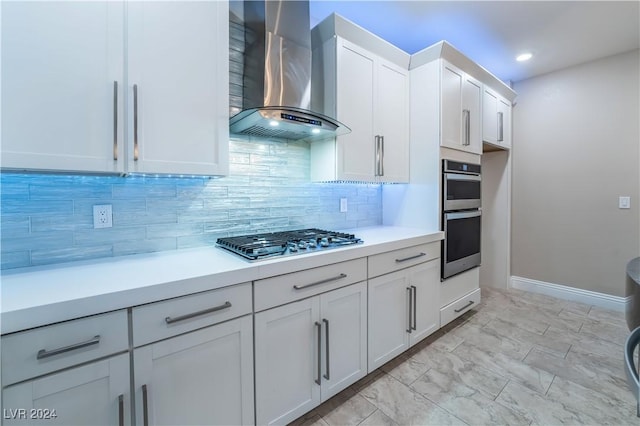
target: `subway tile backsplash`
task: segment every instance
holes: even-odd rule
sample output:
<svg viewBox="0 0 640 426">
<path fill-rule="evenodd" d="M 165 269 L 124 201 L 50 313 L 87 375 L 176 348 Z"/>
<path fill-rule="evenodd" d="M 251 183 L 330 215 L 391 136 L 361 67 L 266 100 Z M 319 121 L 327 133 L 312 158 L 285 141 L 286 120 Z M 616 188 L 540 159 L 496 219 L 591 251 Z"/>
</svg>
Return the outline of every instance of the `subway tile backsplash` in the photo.
<svg viewBox="0 0 640 426">
<path fill-rule="evenodd" d="M 343 229 L 382 224 L 381 189 L 379 185 L 328 183 L 311 183 L 309 179 L 309 143 L 234 139 L 230 143 L 230 176 L 218 179 L 199 178 L 86 176 L 2 173 L 1 178 L 1 263 L 3 269 L 59 263 L 77 260 L 101 258 L 212 245 L 218 237 L 255 232 L 266 232 L 307 227 Z M 92 207 L 96 204 L 111 204 L 113 208 L 113 228 L 93 229 Z M 348 198 L 348 213 L 339 213 L 339 199 Z"/>
</svg>

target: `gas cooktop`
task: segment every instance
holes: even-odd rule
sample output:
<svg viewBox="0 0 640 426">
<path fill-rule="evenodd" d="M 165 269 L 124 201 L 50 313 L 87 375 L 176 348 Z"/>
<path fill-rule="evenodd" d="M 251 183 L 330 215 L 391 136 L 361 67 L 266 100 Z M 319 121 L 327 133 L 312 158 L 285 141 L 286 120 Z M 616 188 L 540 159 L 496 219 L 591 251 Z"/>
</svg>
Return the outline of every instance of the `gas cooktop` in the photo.
<svg viewBox="0 0 640 426">
<path fill-rule="evenodd" d="M 249 260 L 257 260 L 277 256 L 300 254 L 330 249 L 347 245 L 362 243 L 362 240 L 351 234 L 312 228 L 299 230 L 264 233 L 231 237 L 218 238 L 216 242 L 218 246 L 237 254 Z"/>
</svg>

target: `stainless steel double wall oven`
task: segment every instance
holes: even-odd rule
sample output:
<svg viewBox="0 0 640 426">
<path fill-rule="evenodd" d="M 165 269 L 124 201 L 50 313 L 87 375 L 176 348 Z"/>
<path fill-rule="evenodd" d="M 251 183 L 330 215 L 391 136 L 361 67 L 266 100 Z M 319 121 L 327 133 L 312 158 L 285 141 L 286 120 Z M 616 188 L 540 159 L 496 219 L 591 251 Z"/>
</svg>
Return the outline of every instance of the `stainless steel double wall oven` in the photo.
<svg viewBox="0 0 640 426">
<path fill-rule="evenodd" d="M 448 160 L 443 160 L 442 165 L 442 226 L 446 236 L 443 241 L 441 279 L 445 279 L 480 265 L 481 257 L 481 165 L 464 163 Z"/>
</svg>

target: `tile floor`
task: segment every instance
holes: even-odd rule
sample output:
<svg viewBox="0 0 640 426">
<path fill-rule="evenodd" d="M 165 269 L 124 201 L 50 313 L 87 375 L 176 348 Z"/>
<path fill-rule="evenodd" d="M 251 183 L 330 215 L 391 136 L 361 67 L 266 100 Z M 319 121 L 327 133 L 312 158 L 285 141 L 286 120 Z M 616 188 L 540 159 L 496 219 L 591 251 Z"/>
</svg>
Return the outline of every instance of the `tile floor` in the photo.
<svg viewBox="0 0 640 426">
<path fill-rule="evenodd" d="M 623 365 L 623 346 L 628 330 L 622 313 L 517 290 L 501 291 L 483 288 L 481 304 L 394 360 L 295 421 L 294 425 L 536 425 L 640 425 L 633 396 L 627 386 Z"/>
</svg>

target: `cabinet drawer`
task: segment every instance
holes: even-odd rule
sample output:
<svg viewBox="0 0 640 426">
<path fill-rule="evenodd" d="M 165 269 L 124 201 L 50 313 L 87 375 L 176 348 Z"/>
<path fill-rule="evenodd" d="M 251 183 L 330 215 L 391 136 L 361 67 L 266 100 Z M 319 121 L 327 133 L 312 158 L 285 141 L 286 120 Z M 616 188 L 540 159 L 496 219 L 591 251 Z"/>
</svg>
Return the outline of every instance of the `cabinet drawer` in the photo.
<svg viewBox="0 0 640 426">
<path fill-rule="evenodd" d="M 18 333 L 2 336 L 1 340 L 2 346 L 2 381 L 3 387 L 7 385 L 99 358 L 128 349 L 128 332 L 127 313 L 124 309 L 108 313 L 51 325 Z"/>
<path fill-rule="evenodd" d="M 440 311 L 440 320 L 441 322 L 440 326 L 442 327 L 469 310 L 477 306 L 480 302 L 481 292 L 480 287 L 467 295 L 459 299 L 444 307 Z"/>
<path fill-rule="evenodd" d="M 366 258 L 362 258 L 339 263 L 256 281 L 254 290 L 255 294 L 255 308 L 256 312 L 328 291 L 361 281 L 366 280 L 367 276 Z"/>
<path fill-rule="evenodd" d="M 136 347 L 188 332 L 234 318 L 251 313 L 252 309 L 251 290 L 251 282 L 205 292 L 140 306 L 133 309 L 132 317 L 134 346 Z"/>
<path fill-rule="evenodd" d="M 375 255 L 369 257 L 368 268 L 368 274 L 369 278 L 375 277 L 411 266 L 440 257 L 440 251 L 441 243 L 440 241 L 431 243 L 414 246 Z"/>
<path fill-rule="evenodd" d="M 479 288 L 479 272 L 480 268 L 478 267 L 472 269 L 448 278 L 440 283 L 440 307 L 443 307 L 466 295 L 474 290 Z"/>
</svg>

